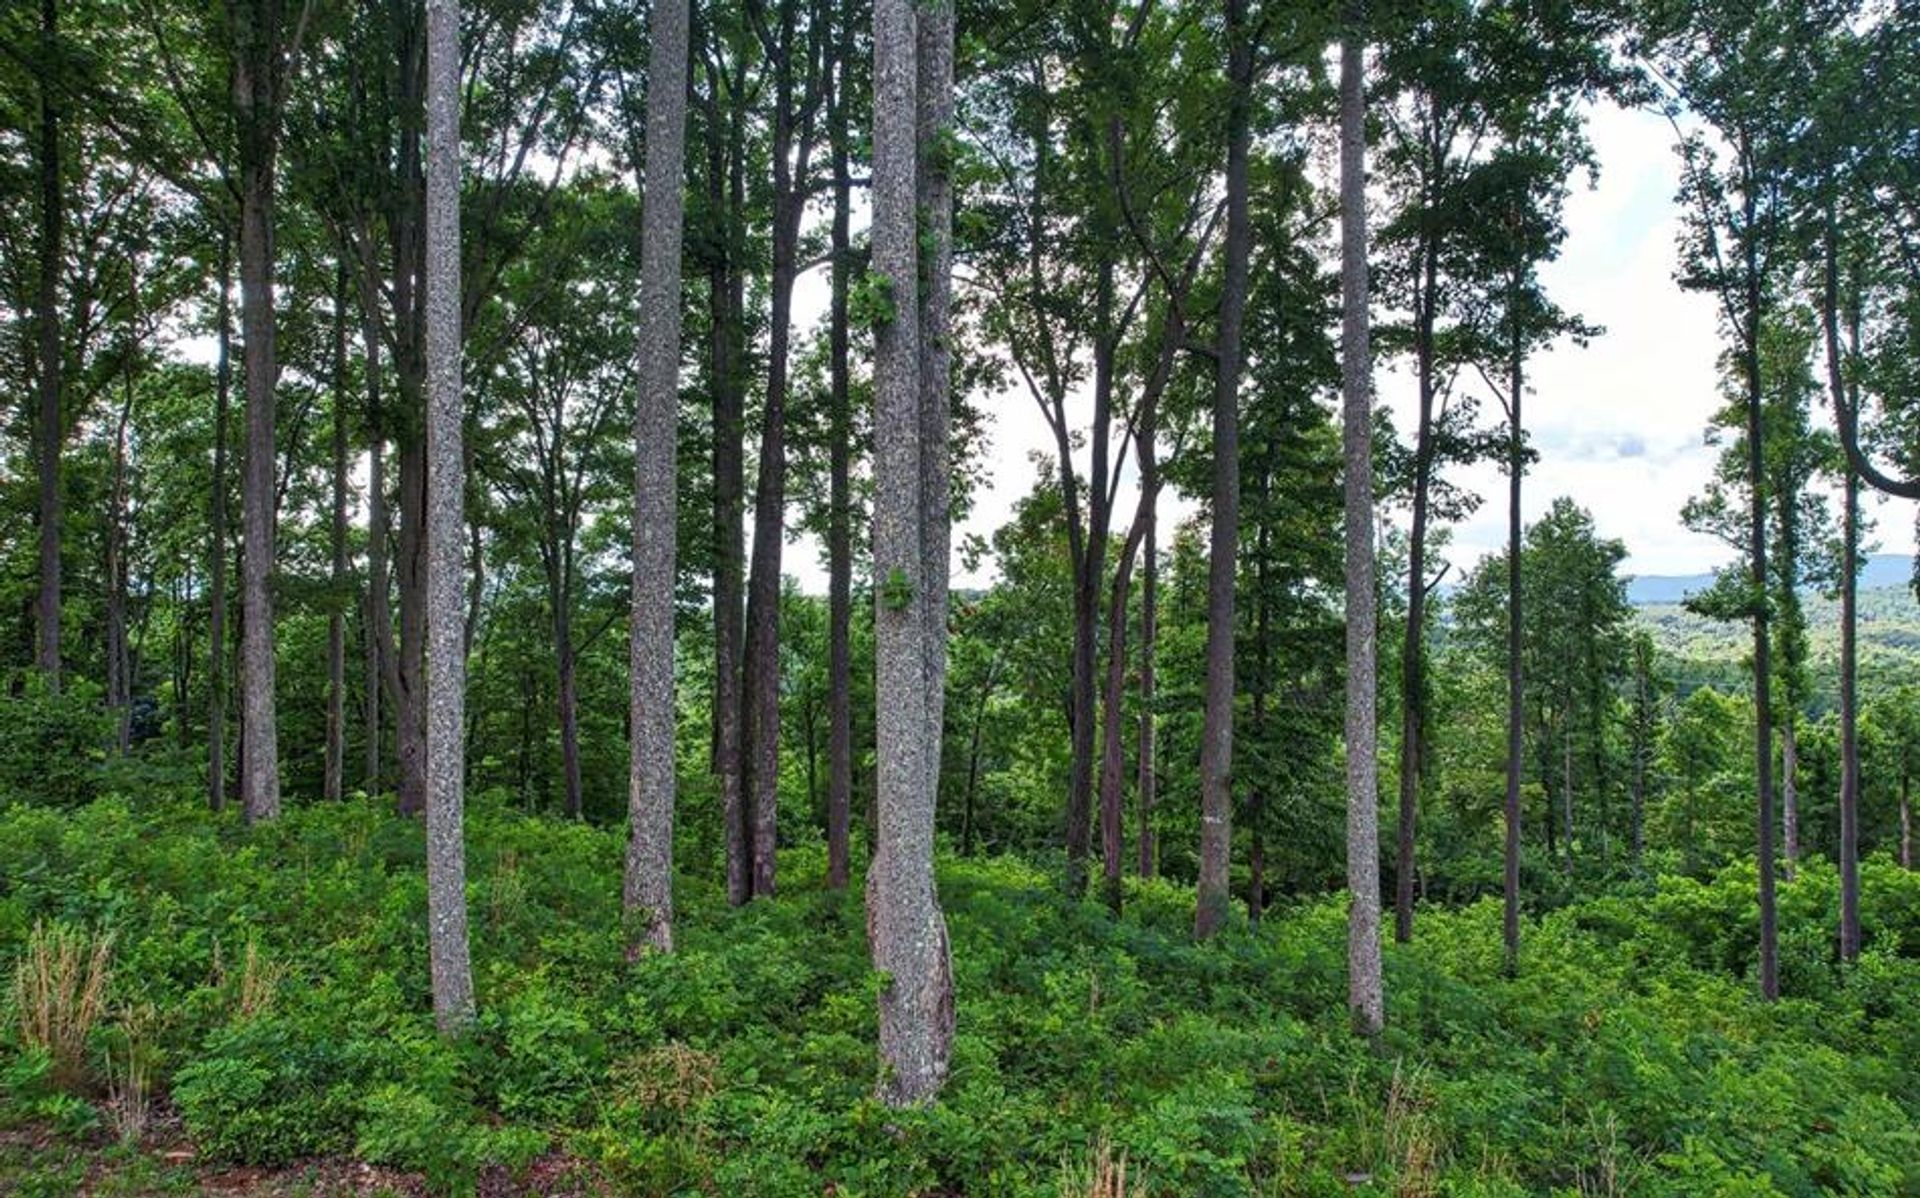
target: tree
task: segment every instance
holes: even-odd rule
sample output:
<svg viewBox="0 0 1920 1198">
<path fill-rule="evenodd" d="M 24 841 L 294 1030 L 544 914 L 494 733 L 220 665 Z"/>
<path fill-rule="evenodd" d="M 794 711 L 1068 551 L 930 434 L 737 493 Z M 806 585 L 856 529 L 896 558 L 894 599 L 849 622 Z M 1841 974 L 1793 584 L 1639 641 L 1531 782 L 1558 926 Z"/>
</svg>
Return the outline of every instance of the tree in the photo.
<svg viewBox="0 0 1920 1198">
<path fill-rule="evenodd" d="M 1349 909 L 1348 934 L 1348 1008 L 1355 1032 L 1372 1039 L 1384 1029 L 1384 1001 L 1381 976 L 1376 703 L 1377 635 L 1373 525 L 1375 517 L 1372 462 L 1373 429 L 1366 198 L 1366 100 L 1364 70 L 1366 11 L 1362 0 L 1347 0 L 1341 34 L 1340 101 L 1340 155 L 1345 588 L 1345 639 L 1346 869 Z"/>
<path fill-rule="evenodd" d="M 1243 354 L 1242 329 L 1249 283 L 1252 237 L 1248 201 L 1256 36 L 1248 21 L 1245 0 L 1224 0 L 1228 63 L 1226 198 L 1227 214 L 1223 251 L 1225 276 L 1220 301 L 1212 438 L 1213 465 L 1204 725 L 1201 750 L 1201 854 L 1196 903 L 1195 936 L 1204 940 L 1219 931 L 1227 907 L 1231 846 L 1232 793 L 1230 788 L 1234 703 L 1234 594 L 1237 565 L 1239 488 L 1238 405 Z"/>
<path fill-rule="evenodd" d="M 240 790 L 243 810 L 249 822 L 276 818 L 280 805 L 272 587 L 275 553 L 276 390 L 279 368 L 276 351 L 274 228 L 276 179 L 285 106 L 306 25 L 305 16 L 289 25 L 282 0 L 241 0 L 229 9 L 232 31 L 232 90 L 237 144 L 245 426 L 243 469 L 242 640 L 240 675 L 242 730 Z"/>
<path fill-rule="evenodd" d="M 651 16 L 652 44 L 649 72 L 639 338 L 640 399 L 634 415 L 635 468 L 632 535 L 633 593 L 630 662 L 631 741 L 628 850 L 623 898 L 626 909 L 645 911 L 647 943 L 662 951 L 672 950 L 672 881 L 675 790 L 674 585 L 676 575 L 678 379 L 680 366 L 682 201 L 689 26 L 687 0 L 656 0 Z"/>
<path fill-rule="evenodd" d="M 429 702 L 426 812 L 429 942 L 435 1020 L 443 1034 L 459 1034 L 474 1020 L 474 1002 L 468 946 L 463 818 L 466 657 L 463 405 L 461 374 L 460 177 L 460 8 L 458 0 L 427 0 L 427 123 L 425 219 L 427 398 L 427 681 Z"/>
<path fill-rule="evenodd" d="M 868 935 L 875 968 L 888 978 L 879 996 L 880 1098 L 891 1105 L 913 1105 L 933 1098 L 945 1080 L 952 1043 L 954 1010 L 949 942 L 933 876 L 933 836 L 940 739 L 937 662 L 944 663 L 945 566 L 930 562 L 930 551 L 945 552 L 945 503 L 927 492 L 945 486 L 945 380 L 927 378 L 928 355 L 920 339 L 937 320 L 949 282 L 943 255 L 945 210 L 928 210 L 925 220 L 936 249 L 929 257 L 926 299 L 920 288 L 920 199 L 943 193 L 923 172 L 944 173 L 947 165 L 934 156 L 916 159 L 919 132 L 929 121 L 951 138 L 951 129 L 937 118 L 952 99 L 953 9 L 939 2 L 916 11 L 910 0 L 874 0 L 873 283 L 884 300 L 876 327 L 874 564 L 875 581 L 878 839 L 867 882 Z"/>
<path fill-rule="evenodd" d="M 1810 90 L 1802 47 L 1819 44 L 1835 19 L 1833 5 L 1715 3 L 1659 10 L 1647 40 L 1650 58 L 1668 88 L 1671 106 L 1697 116 L 1704 129 L 1682 135 L 1683 285 L 1715 296 L 1740 386 L 1745 428 L 1748 569 L 1743 605 L 1752 625 L 1760 962 L 1758 988 L 1768 1002 L 1778 997 L 1771 611 L 1767 532 L 1770 499 L 1766 489 L 1765 404 L 1762 334 L 1778 301 L 1787 233 L 1787 169 L 1799 116 L 1794 107 Z M 1709 143 L 1705 130 L 1713 130 L 1723 146 Z"/>
<path fill-rule="evenodd" d="M 61 660 L 61 501 L 60 462 L 65 435 L 61 374 L 63 357 L 60 317 L 60 277 L 63 261 L 60 107 L 54 76 L 62 59 L 58 25 L 59 0 L 42 0 L 40 7 L 39 100 L 38 278 L 35 303 L 37 399 L 33 424 L 38 487 L 39 588 L 35 606 L 35 665 L 54 690 L 59 688 Z"/>
</svg>

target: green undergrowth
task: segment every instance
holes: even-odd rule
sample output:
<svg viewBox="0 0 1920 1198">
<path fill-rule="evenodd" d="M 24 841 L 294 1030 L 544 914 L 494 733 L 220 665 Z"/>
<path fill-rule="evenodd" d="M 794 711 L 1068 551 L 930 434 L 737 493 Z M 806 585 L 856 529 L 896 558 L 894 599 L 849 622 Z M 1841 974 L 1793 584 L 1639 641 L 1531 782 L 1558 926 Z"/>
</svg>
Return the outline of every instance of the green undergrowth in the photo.
<svg viewBox="0 0 1920 1198">
<path fill-rule="evenodd" d="M 1120 1195 L 1920 1194 L 1920 878 L 1876 860 L 1864 868 L 1865 958 L 1850 970 L 1834 963 L 1835 875 L 1809 861 L 1781 893 L 1785 1000 L 1767 1007 L 1752 998 L 1753 868 L 1627 886 L 1530 920 L 1518 977 L 1502 975 L 1498 900 L 1421 913 L 1415 942 L 1387 950 L 1389 1032 L 1372 1046 L 1346 1030 L 1344 902 L 1336 896 L 1286 906 L 1203 947 L 1190 942 L 1191 890 L 1167 882 L 1128 883 L 1124 917 L 1059 897 L 1051 870 L 1015 859 L 942 860 L 941 885 L 953 942 L 959 1030 L 944 1098 L 925 1110 L 890 1112 L 873 1104 L 876 978 L 866 957 L 860 891 L 825 892 L 822 853 L 803 845 L 782 858 L 782 895 L 733 911 L 708 879 L 680 878 L 679 952 L 627 962 L 619 906 L 620 837 L 614 831 L 523 816 L 482 795 L 467 821 L 479 1025 L 458 1044 L 436 1037 L 428 1013 L 421 829 L 371 800 L 295 808 L 274 825 L 250 830 L 180 799 L 0 809 L 0 967 L 8 977 L 59 928 L 111 954 L 101 1013 L 63 1060 L 26 1030 L 27 991 L 9 988 L 0 1040 L 0 1124 L 88 1143 L 128 1133 L 130 1088 L 178 1115 L 202 1160 L 273 1166 L 340 1155 L 423 1173 L 438 1190 L 463 1191 L 489 1166 L 517 1172 L 558 1153 L 617 1193 L 753 1196 Z"/>
</svg>

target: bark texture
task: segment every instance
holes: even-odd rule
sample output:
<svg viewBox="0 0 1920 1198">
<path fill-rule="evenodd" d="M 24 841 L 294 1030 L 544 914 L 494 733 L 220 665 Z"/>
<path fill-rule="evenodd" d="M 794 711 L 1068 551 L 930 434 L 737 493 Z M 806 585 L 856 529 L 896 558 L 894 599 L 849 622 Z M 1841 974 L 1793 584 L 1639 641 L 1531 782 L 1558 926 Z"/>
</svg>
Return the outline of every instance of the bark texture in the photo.
<svg viewBox="0 0 1920 1198">
<path fill-rule="evenodd" d="M 281 10 L 278 0 L 256 0 L 234 6 L 236 38 L 232 81 L 239 149 L 240 253 L 245 411 L 242 518 L 241 777 L 242 810 L 249 822 L 276 818 L 280 810 L 272 591 L 275 552 L 276 382 L 273 222 L 279 126 L 278 88 Z"/>
<path fill-rule="evenodd" d="M 1371 455 L 1372 401 L 1365 176 L 1364 9 L 1358 2 L 1348 4 L 1341 50 L 1340 91 L 1340 175 L 1343 307 L 1342 366 L 1345 524 L 1347 873 L 1349 896 L 1349 1010 L 1356 1032 L 1372 1038 L 1384 1029 L 1384 1008 L 1381 970 L 1376 699 L 1377 631 L 1373 541 L 1374 504 Z"/>
<path fill-rule="evenodd" d="M 35 311 L 37 366 L 37 404 L 33 423 L 38 491 L 38 589 L 35 606 L 35 667 L 55 690 L 60 684 L 62 580 L 61 575 L 62 506 L 60 463 L 64 438 L 60 301 L 64 213 L 61 188 L 60 113 L 51 76 L 58 61 L 58 0 L 41 0 L 41 79 L 40 83 L 38 269 Z"/>
<path fill-rule="evenodd" d="M 1227 911 L 1231 845 L 1231 769 L 1234 710 L 1234 632 L 1239 500 L 1238 397 L 1242 357 L 1242 325 L 1248 290 L 1252 237 L 1248 195 L 1254 48 L 1244 0 L 1226 0 L 1226 33 L 1229 44 L 1228 156 L 1226 173 L 1227 213 L 1224 284 L 1221 296 L 1212 436 L 1213 464 L 1204 711 L 1201 752 L 1201 837 L 1195 932 L 1203 940 L 1218 931 Z"/>
<path fill-rule="evenodd" d="M 644 943 L 664 952 L 673 949 L 673 838 L 675 801 L 674 584 L 676 574 L 677 449 L 676 442 L 681 334 L 682 187 L 689 43 L 687 0 L 655 0 L 650 19 L 652 43 L 648 77 L 645 200 L 642 235 L 639 396 L 634 422 L 635 479 L 630 670 L 630 717 L 629 838 L 623 892 L 624 907 L 644 920 Z"/>
<path fill-rule="evenodd" d="M 929 519 L 923 489 L 930 470 L 923 461 L 929 441 L 920 339 L 925 320 L 920 303 L 916 144 L 917 96 L 951 90 L 952 10 L 941 0 L 917 13 L 911 0 L 876 0 L 874 6 L 873 269 L 889 286 L 894 312 L 876 328 L 874 527 L 878 789 L 878 842 L 867 880 L 867 922 L 874 967 L 889 978 L 879 997 L 879 1042 L 884 1071 L 877 1095 L 891 1106 L 931 1100 L 948 1074 L 954 1019 L 950 949 L 933 873 L 933 840 L 939 739 L 930 719 L 936 711 L 929 662 L 945 645 L 929 646 L 930 608 L 944 609 L 944 572 L 926 577 Z M 947 277 L 929 270 L 929 290 L 946 291 Z"/>
<path fill-rule="evenodd" d="M 458 0 L 427 0 L 426 316 L 427 390 L 427 770 L 426 825 L 430 964 L 436 1025 L 447 1035 L 463 1031 L 474 1019 L 474 1003 L 468 942 L 463 825 L 465 658 L 466 653 L 463 418 L 460 297 L 460 11 Z"/>
</svg>

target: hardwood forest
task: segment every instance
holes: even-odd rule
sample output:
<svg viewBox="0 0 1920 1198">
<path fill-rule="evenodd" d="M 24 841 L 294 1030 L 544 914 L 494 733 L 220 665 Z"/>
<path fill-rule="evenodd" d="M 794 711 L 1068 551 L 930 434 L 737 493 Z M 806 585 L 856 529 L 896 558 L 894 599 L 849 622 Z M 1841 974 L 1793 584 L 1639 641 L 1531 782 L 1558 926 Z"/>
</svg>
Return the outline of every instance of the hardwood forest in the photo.
<svg viewBox="0 0 1920 1198">
<path fill-rule="evenodd" d="M 1920 759 L 1920 583 L 1905 555 L 1920 494 L 1920 2 L 1892 0 L 16 0 L 0 7 L 0 1097 L 0 1192 L 38 1195 L 483 1193 L 785 1196 L 1920 1195 L 1920 887 L 1912 806 Z M 1533 430 L 1569 399 L 1544 362 L 1618 352 L 1556 265 L 1577 238 L 1576 197 L 1611 168 L 1596 121 L 1641 119 L 1670 177 L 1669 290 L 1712 311 L 1717 381 L 1671 385 L 1703 464 L 1661 518 L 1717 551 L 1688 586 L 1634 585 L 1611 517 L 1562 493 L 1570 448 Z M 1498 516 L 1499 540 L 1457 541 L 1476 513 Z"/>
</svg>

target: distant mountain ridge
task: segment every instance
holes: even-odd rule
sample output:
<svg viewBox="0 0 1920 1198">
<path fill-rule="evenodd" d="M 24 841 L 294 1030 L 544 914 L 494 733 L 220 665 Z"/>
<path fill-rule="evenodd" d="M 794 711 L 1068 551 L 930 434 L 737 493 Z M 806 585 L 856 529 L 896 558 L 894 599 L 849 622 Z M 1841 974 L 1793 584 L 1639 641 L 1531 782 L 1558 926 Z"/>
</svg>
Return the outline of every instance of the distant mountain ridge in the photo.
<svg viewBox="0 0 1920 1198">
<path fill-rule="evenodd" d="M 1637 606 L 1679 603 L 1689 595 L 1705 590 L 1713 584 L 1713 573 L 1683 575 L 1643 575 L 1629 578 L 1627 596 L 1630 603 Z M 1868 558 L 1864 564 L 1859 585 L 1863 589 L 1906 586 L 1912 577 L 1912 560 L 1904 555 L 1879 553 Z"/>
</svg>

